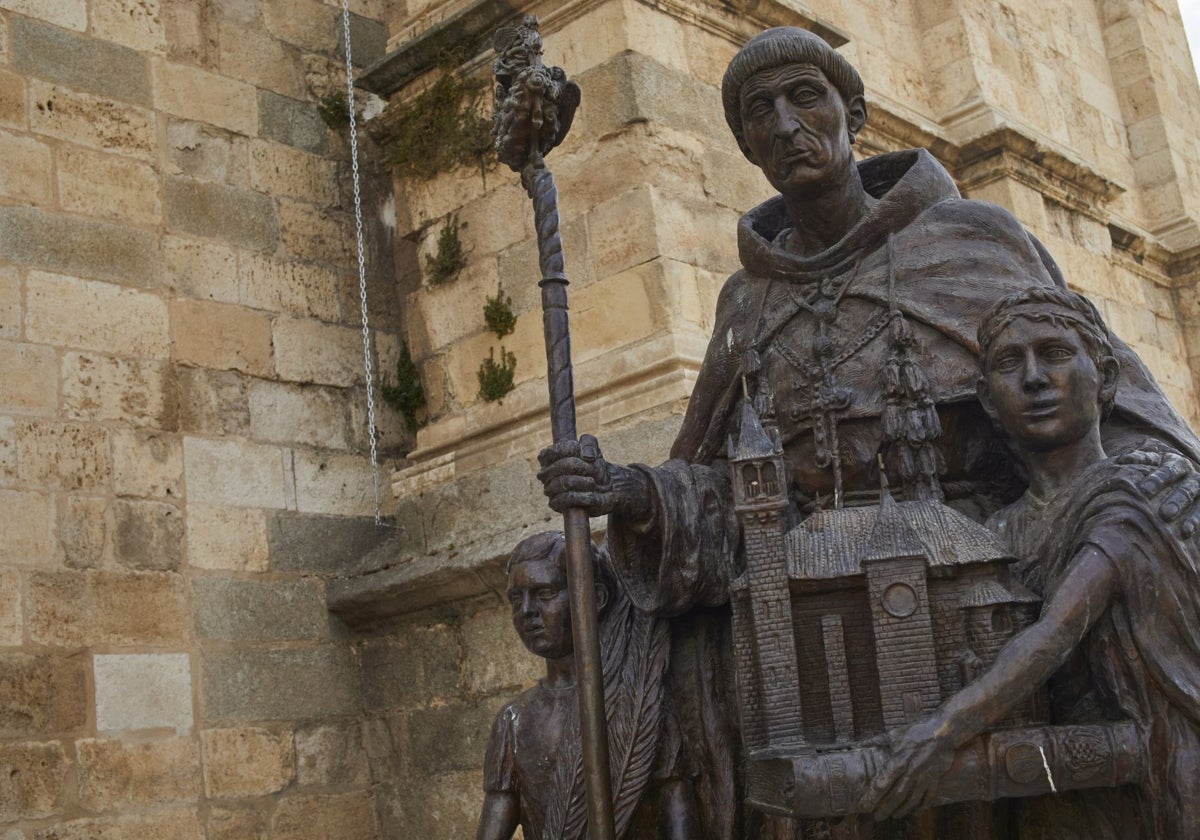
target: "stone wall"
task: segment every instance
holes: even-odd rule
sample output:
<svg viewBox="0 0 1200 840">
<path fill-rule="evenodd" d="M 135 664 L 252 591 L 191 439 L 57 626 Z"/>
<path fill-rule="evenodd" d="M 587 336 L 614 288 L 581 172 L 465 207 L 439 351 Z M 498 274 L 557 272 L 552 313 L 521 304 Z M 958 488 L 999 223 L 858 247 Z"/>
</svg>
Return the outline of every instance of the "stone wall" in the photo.
<svg viewBox="0 0 1200 840">
<path fill-rule="evenodd" d="M 0 434 L 0 834 L 6 838 L 368 838 L 378 836 L 360 725 L 362 700 L 355 652 L 343 627 L 325 609 L 325 587 L 342 562 L 377 541 L 368 460 L 347 144 L 317 113 L 320 97 L 345 91 L 339 5 L 312 0 L 0 0 Z M 397 320 L 388 231 L 377 222 L 382 181 L 367 183 L 373 312 L 381 367 L 395 366 Z M 355 55 L 361 65 L 380 56 L 385 39 L 378 2 L 354 2 Z M 398 419 L 386 408 L 380 419 L 385 453 L 406 444 Z"/>
</svg>

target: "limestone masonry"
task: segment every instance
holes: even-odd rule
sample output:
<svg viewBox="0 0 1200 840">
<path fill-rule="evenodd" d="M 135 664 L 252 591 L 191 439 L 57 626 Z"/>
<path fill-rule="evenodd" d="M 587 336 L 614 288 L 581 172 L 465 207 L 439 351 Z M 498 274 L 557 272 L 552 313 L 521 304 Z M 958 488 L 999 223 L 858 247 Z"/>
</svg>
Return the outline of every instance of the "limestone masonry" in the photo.
<svg viewBox="0 0 1200 840">
<path fill-rule="evenodd" d="M 551 157 L 561 198 L 581 430 L 598 435 L 613 462 L 664 460 L 707 343 L 720 284 L 736 267 L 735 220 L 770 190 L 728 136 L 717 87 L 729 57 L 766 25 L 805 25 L 840 46 L 866 79 L 870 123 L 859 139 L 861 154 L 925 145 L 949 168 L 965 195 L 1005 205 L 1049 247 L 1071 285 L 1089 294 L 1194 426 L 1200 420 L 1200 94 L 1174 0 L 723 0 L 351 0 L 351 31 L 361 104 L 374 92 L 361 128 L 370 308 L 378 373 L 394 379 L 402 339 L 408 342 L 427 400 L 415 435 L 393 408 L 379 406 L 385 528 L 374 526 L 347 131 L 328 117 L 345 88 L 338 0 L 0 0 L 0 840 L 171 840 L 454 838 L 474 836 L 485 738 L 496 709 L 539 674 L 509 626 L 500 562 L 518 538 L 553 525 L 534 477 L 537 450 L 549 440 L 535 241 L 529 203 L 511 171 L 473 160 L 424 181 L 391 176 L 385 160 L 403 108 L 448 70 L 490 86 L 490 30 L 529 11 L 540 15 L 548 62 L 563 66 L 584 91 L 571 136 Z M 479 399 L 479 364 L 502 345 L 516 360 L 514 388 L 499 404 Z M 446 224 L 457 224 L 466 263 L 447 283 L 432 284 L 428 261 Z M 512 298 L 516 331 L 500 340 L 484 326 L 483 305 L 500 290 Z"/>
</svg>

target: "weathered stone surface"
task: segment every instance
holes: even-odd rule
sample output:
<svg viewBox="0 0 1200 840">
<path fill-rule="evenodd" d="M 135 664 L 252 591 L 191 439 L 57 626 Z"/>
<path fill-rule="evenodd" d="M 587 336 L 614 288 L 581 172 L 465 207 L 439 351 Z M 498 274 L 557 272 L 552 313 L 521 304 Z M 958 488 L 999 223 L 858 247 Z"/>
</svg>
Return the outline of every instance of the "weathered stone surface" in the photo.
<svg viewBox="0 0 1200 840">
<path fill-rule="evenodd" d="M 312 580 L 264 581 L 211 577 L 201 577 L 193 580 L 196 635 L 201 638 L 229 640 L 262 641 L 316 640 L 329 637 L 329 617 L 325 609 L 323 588 Z"/>
<path fill-rule="evenodd" d="M 337 31 L 334 10 L 319 0 L 265 0 L 261 5 L 262 16 L 269 33 L 286 42 L 317 52 L 327 50 L 336 40 Z"/>
<path fill-rule="evenodd" d="M 324 158 L 298 150 L 289 145 L 261 140 L 256 140 L 251 143 L 249 155 L 251 184 L 254 188 L 269 194 L 281 194 L 322 205 L 330 205 L 336 203 L 338 196 L 335 163 Z"/>
<path fill-rule="evenodd" d="M 52 497 L 44 493 L 29 491 L 0 490 L 0 563 L 7 565 L 32 566 L 46 566 L 52 563 L 54 552 L 52 532 L 54 514 Z"/>
<path fill-rule="evenodd" d="M 169 290 L 188 297 L 234 303 L 239 301 L 237 255 L 234 250 L 209 241 L 169 236 L 164 239 L 164 256 L 166 264 L 165 285 Z"/>
<path fill-rule="evenodd" d="M 93 96 L 49 83 L 31 80 L 29 84 L 29 97 L 32 104 L 29 113 L 30 127 L 36 132 L 84 145 L 115 152 L 139 159 L 152 160 L 157 146 L 156 123 L 153 112 L 146 108 Z"/>
<path fill-rule="evenodd" d="M 18 201 L 44 205 L 51 203 L 53 192 L 50 148 L 37 140 L 0 131 L 0 154 L 6 165 L 0 172 L 0 195 Z"/>
<path fill-rule="evenodd" d="M 110 811 L 132 806 L 181 802 L 196 799 L 200 793 L 200 763 L 198 745 L 191 737 L 162 739 L 141 743 L 129 743 L 117 740 L 99 739 L 86 739 L 75 742 L 79 765 L 79 797 L 81 805 L 91 811 Z"/>
<path fill-rule="evenodd" d="M 183 473 L 182 442 L 177 436 L 165 433 L 134 431 L 115 431 L 111 437 L 113 465 L 113 489 L 118 495 L 157 498 L 180 498 Z"/>
<path fill-rule="evenodd" d="M 374 524 L 373 518 L 332 516 L 284 511 L 273 511 L 268 514 L 271 566 L 274 570 L 308 572 L 326 575 L 341 574 L 353 562 L 361 557 L 387 537 L 389 533 Z"/>
<path fill-rule="evenodd" d="M 478 769 L 479 757 L 484 754 L 488 737 L 496 714 L 507 699 L 493 698 L 487 701 L 471 702 L 452 702 L 440 707 L 415 710 L 409 714 L 410 749 L 409 764 L 431 774 Z"/>
<path fill-rule="evenodd" d="M 0 646 L 13 647 L 21 645 L 24 637 L 24 626 L 22 606 L 21 574 L 15 569 L 6 569 L 0 572 Z"/>
<path fill-rule="evenodd" d="M 26 83 L 23 76 L 0 69 L 0 124 L 17 129 L 24 129 L 27 125 L 26 102 Z M 0 35 L 4 35 L 3 27 L 0 27 Z"/>
<path fill-rule="evenodd" d="M 181 645 L 187 641 L 189 608 L 183 580 L 176 574 L 99 571 L 32 572 L 27 579 L 26 602 L 28 633 L 33 643 L 70 648 L 99 645 Z M 119 696 L 114 702 L 120 706 Z"/>
<path fill-rule="evenodd" d="M 295 755 L 292 732 L 286 731 L 277 733 L 261 728 L 246 727 L 233 729 L 210 729 L 201 733 L 204 757 L 204 780 L 206 796 L 216 799 L 266 795 L 280 791 L 292 782 L 294 775 Z"/>
<path fill-rule="evenodd" d="M 135 50 L 105 41 L 80 35 L 27 18 L 15 18 L 10 25 L 12 65 L 17 71 L 88 92 L 145 105 L 150 105 L 150 87 L 145 58 Z"/>
<path fill-rule="evenodd" d="M 281 443 L 296 443 L 335 449 L 348 449 L 349 442 L 345 396 L 340 390 L 315 386 L 300 386 L 264 380 L 255 380 L 250 383 L 249 400 L 252 436 L 260 440 Z"/>
<path fill-rule="evenodd" d="M 372 514 L 374 510 L 374 487 L 369 460 L 357 455 L 336 455 L 328 453 L 298 450 L 293 454 L 293 466 L 295 483 L 296 507 L 300 512 L 360 516 Z"/>
<path fill-rule="evenodd" d="M 260 88 L 268 89 L 287 96 L 303 97 L 306 93 L 304 68 L 298 51 L 293 47 L 263 35 L 259 26 L 248 26 L 243 22 L 223 22 L 219 26 L 219 63 L 222 74 L 248 82 Z"/>
<path fill-rule="evenodd" d="M 230 186 L 168 176 L 165 183 L 165 201 L 167 222 L 169 229 L 213 238 L 251 249 L 269 251 L 275 247 L 279 226 L 273 200 L 267 195 Z"/>
<path fill-rule="evenodd" d="M 95 678 L 97 731 L 114 732 L 164 728 L 171 728 L 181 735 L 189 734 L 193 723 L 189 654 L 98 654 L 94 656 L 93 668 Z"/>
<path fill-rule="evenodd" d="M 203 664 L 204 715 L 207 722 L 276 720 L 303 720 L 356 713 L 360 705 L 357 669 L 350 653 L 345 647 L 327 645 L 313 648 L 275 650 L 252 650 L 208 653 Z"/>
<path fill-rule="evenodd" d="M 276 371 L 280 377 L 287 380 L 341 386 L 352 384 L 362 380 L 362 330 L 305 320 L 281 317 L 275 320 L 273 333 L 276 358 Z"/>
<path fill-rule="evenodd" d="M 248 180 L 247 139 L 204 123 L 172 118 L 168 123 L 167 134 L 167 146 L 171 167 L 167 174 L 181 174 L 200 181 L 226 183 L 244 186 Z"/>
<path fill-rule="evenodd" d="M 172 356 L 174 360 L 212 369 L 237 370 L 259 376 L 270 375 L 272 367 L 271 323 L 269 318 L 261 313 L 238 306 L 207 301 L 179 299 L 171 302 L 170 308 L 173 330 Z"/>
<path fill-rule="evenodd" d="M 0 655 L 0 735 L 6 738 L 47 737 L 80 729 L 87 723 L 89 697 L 86 679 L 87 660 L 81 656 L 66 657 L 41 654 L 37 656 L 11 653 Z"/>
<path fill-rule="evenodd" d="M 267 840 L 268 834 L 265 814 L 254 810 L 238 810 L 214 808 L 209 813 L 207 825 L 208 840 Z"/>
<path fill-rule="evenodd" d="M 108 217 L 115 220 L 151 225 L 157 224 L 161 220 L 162 210 L 159 194 L 159 176 L 150 166 L 135 161 L 89 151 L 78 147 L 65 146 L 60 148 L 57 160 L 59 199 L 63 208 L 86 214 L 92 217 Z"/>
<path fill-rule="evenodd" d="M 382 800 L 379 810 L 382 836 L 443 837 L 470 837 L 477 825 L 482 797 L 482 773 L 478 768 L 468 772 L 418 775 L 415 779 L 382 785 L 376 792 L 377 799 Z"/>
<path fill-rule="evenodd" d="M 204 840 L 194 807 L 166 809 L 150 814 L 106 817 L 75 820 L 39 830 L 27 836 L 32 840 Z"/>
<path fill-rule="evenodd" d="M 15 433 L 18 458 L 18 475 L 23 482 L 50 489 L 75 490 L 107 489 L 111 481 L 111 468 L 107 432 L 104 428 L 93 425 L 68 424 L 37 420 L 26 420 L 17 422 Z"/>
<path fill-rule="evenodd" d="M 192 437 L 184 437 L 184 457 L 189 500 L 214 505 L 277 508 L 285 507 L 284 463 L 282 450 L 277 447 L 257 444 L 235 439 L 209 440 Z"/>
<path fill-rule="evenodd" d="M 300 785 L 342 786 L 364 786 L 369 780 L 369 776 L 360 723 L 324 724 L 300 729 L 295 734 L 297 781 Z"/>
<path fill-rule="evenodd" d="M 217 436 L 244 435 L 249 434 L 248 378 L 236 373 L 177 366 L 175 371 L 179 397 L 178 402 L 180 427 L 182 431 Z"/>
<path fill-rule="evenodd" d="M 135 569 L 164 571 L 179 569 L 182 563 L 185 526 L 183 512 L 175 505 L 152 501 L 117 499 L 113 504 L 115 525 L 114 550 L 117 561 L 124 566 Z"/>
<path fill-rule="evenodd" d="M 66 353 L 63 358 L 62 371 L 63 409 L 67 417 L 74 420 L 94 421 L 119 421 L 130 426 L 170 426 L 167 384 L 168 366 L 163 362 L 140 359 L 125 359 L 91 353 Z"/>
<path fill-rule="evenodd" d="M 19 412 L 52 413 L 57 409 L 57 355 L 53 347 L 0 340 L 0 366 L 4 371 L 4 376 L 0 378 L 0 409 L 14 409 Z"/>
<path fill-rule="evenodd" d="M 45 21 L 64 28 L 82 32 L 87 28 L 87 0 L 0 0 L 0 8 Z"/>
<path fill-rule="evenodd" d="M 462 652 L 455 627 L 447 624 L 420 625 L 409 624 L 389 639 L 368 640 L 361 648 L 363 698 L 368 709 L 401 708 L 420 705 L 454 693 L 459 685 Z"/>
<path fill-rule="evenodd" d="M 279 210 L 283 244 L 289 254 L 294 257 L 349 268 L 355 261 L 354 229 L 352 216 L 288 199 L 280 199 Z"/>
<path fill-rule="evenodd" d="M 22 307 L 21 298 L 21 283 L 15 267 L 9 266 L 0 269 L 0 338 L 16 338 L 20 336 Z"/>
<path fill-rule="evenodd" d="M 211 124 L 245 135 L 253 135 L 257 129 L 258 111 L 254 87 L 244 82 L 182 64 L 161 60 L 153 60 L 154 101 L 157 108 L 180 117 Z"/>
<path fill-rule="evenodd" d="M 102 564 L 105 558 L 109 535 L 111 531 L 109 502 L 106 496 L 85 496 L 71 493 L 65 500 L 65 507 L 60 500 L 58 511 L 58 536 L 65 563 L 69 568 L 95 568 Z"/>
<path fill-rule="evenodd" d="M 15 440 L 17 424 L 12 417 L 6 417 L 0 416 L 0 486 L 10 486 L 16 484 L 18 472 L 17 453 Z"/>
<path fill-rule="evenodd" d="M 18 263 L 78 277 L 92 277 L 128 286 L 152 287 L 158 284 L 160 255 L 157 238 L 148 232 L 129 227 L 69 216 L 51 214 L 30 208 L 0 207 L 0 255 Z M 71 303 L 67 295 L 61 303 Z"/>
<path fill-rule="evenodd" d="M 188 563 L 196 568 L 238 571 L 265 571 L 268 567 L 266 511 L 246 508 L 214 507 L 198 503 L 191 503 L 187 513 Z"/>
<path fill-rule="evenodd" d="M 500 689 L 530 684 L 545 674 L 545 661 L 528 652 L 513 629 L 511 612 L 506 605 L 478 612 L 463 624 L 463 646 L 466 653 L 464 668 L 464 680 L 466 688 L 471 694 L 488 694 Z"/>
<path fill-rule="evenodd" d="M 280 95 L 271 91 L 259 89 L 258 95 L 259 135 L 314 154 L 326 154 L 329 148 L 328 129 L 318 112 L 315 103 L 303 101 Z"/>
<path fill-rule="evenodd" d="M 95 4 L 92 10 L 92 33 L 99 37 L 146 53 L 163 54 L 166 50 L 166 37 L 163 16 L 163 0 L 108 0 L 103 3 Z"/>
<path fill-rule="evenodd" d="M 367 790 L 336 795 L 288 796 L 281 799 L 272 817 L 271 825 L 272 837 L 276 840 L 308 840 L 316 838 L 362 837 L 367 838 L 376 836 L 378 831 L 373 803 Z"/>
<path fill-rule="evenodd" d="M 257 254 L 246 254 L 239 260 L 237 283 L 239 300 L 245 305 L 261 309 L 330 321 L 338 320 L 340 313 L 337 289 L 345 280 L 334 272 L 319 266 L 275 259 Z"/>
<path fill-rule="evenodd" d="M 61 743 L 28 743 L 0 744 L 0 822 L 10 822 L 20 819 L 38 819 L 53 815 L 59 808 L 65 791 L 64 784 L 69 768 L 69 761 Z"/>
<path fill-rule="evenodd" d="M 158 296 L 123 288 L 109 283 L 89 281 L 31 270 L 27 281 L 26 314 L 26 333 L 31 340 L 55 345 L 148 358 L 165 358 L 169 348 L 167 306 Z"/>
</svg>

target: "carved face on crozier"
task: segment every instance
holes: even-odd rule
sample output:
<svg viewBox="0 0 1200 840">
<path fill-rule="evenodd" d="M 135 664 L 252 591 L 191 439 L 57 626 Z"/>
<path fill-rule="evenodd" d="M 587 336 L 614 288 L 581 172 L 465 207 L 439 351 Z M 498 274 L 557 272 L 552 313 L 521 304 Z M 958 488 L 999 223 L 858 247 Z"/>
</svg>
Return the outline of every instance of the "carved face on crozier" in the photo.
<svg viewBox="0 0 1200 840">
<path fill-rule="evenodd" d="M 1036 452 L 1055 449 L 1078 441 L 1099 425 L 1102 405 L 1116 387 L 1117 364 L 1114 358 L 1095 359 L 1078 331 L 1053 321 L 1018 317 L 999 334 L 988 349 L 979 391 L 980 400 L 986 411 L 999 422 L 1022 450 Z"/>
<path fill-rule="evenodd" d="M 820 69 L 810 64 L 787 64 L 765 69 L 751 76 L 741 88 L 740 113 L 742 124 L 742 149 L 747 158 L 760 167 L 771 184 L 785 197 L 802 198 L 820 194 L 842 181 L 853 166 L 852 144 L 854 136 L 865 122 L 866 114 L 861 95 L 847 103 Z"/>
</svg>

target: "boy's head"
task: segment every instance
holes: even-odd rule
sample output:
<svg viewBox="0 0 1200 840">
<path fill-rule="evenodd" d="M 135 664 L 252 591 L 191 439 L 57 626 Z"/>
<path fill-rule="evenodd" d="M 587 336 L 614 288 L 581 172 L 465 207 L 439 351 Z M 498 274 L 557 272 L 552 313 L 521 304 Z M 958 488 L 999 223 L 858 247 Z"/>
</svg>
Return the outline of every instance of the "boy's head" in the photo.
<svg viewBox="0 0 1200 840">
<path fill-rule="evenodd" d="M 981 405 L 1024 450 L 1043 451 L 1076 442 L 1096 427 L 1114 404 L 1119 368 L 1106 327 L 1094 306 L 1078 294 L 1051 287 L 1036 287 L 1009 295 L 993 306 L 982 319 L 978 334 L 982 375 L 977 386 Z"/>
<path fill-rule="evenodd" d="M 530 652 L 548 659 L 557 659 L 573 653 L 566 567 L 566 544 L 563 532 L 553 531 L 540 533 L 522 540 L 515 548 L 507 563 L 508 582 L 507 595 L 511 606 L 514 628 Z M 593 543 L 592 548 L 595 590 L 598 610 L 603 611 L 614 588 L 601 550 Z"/>
</svg>

